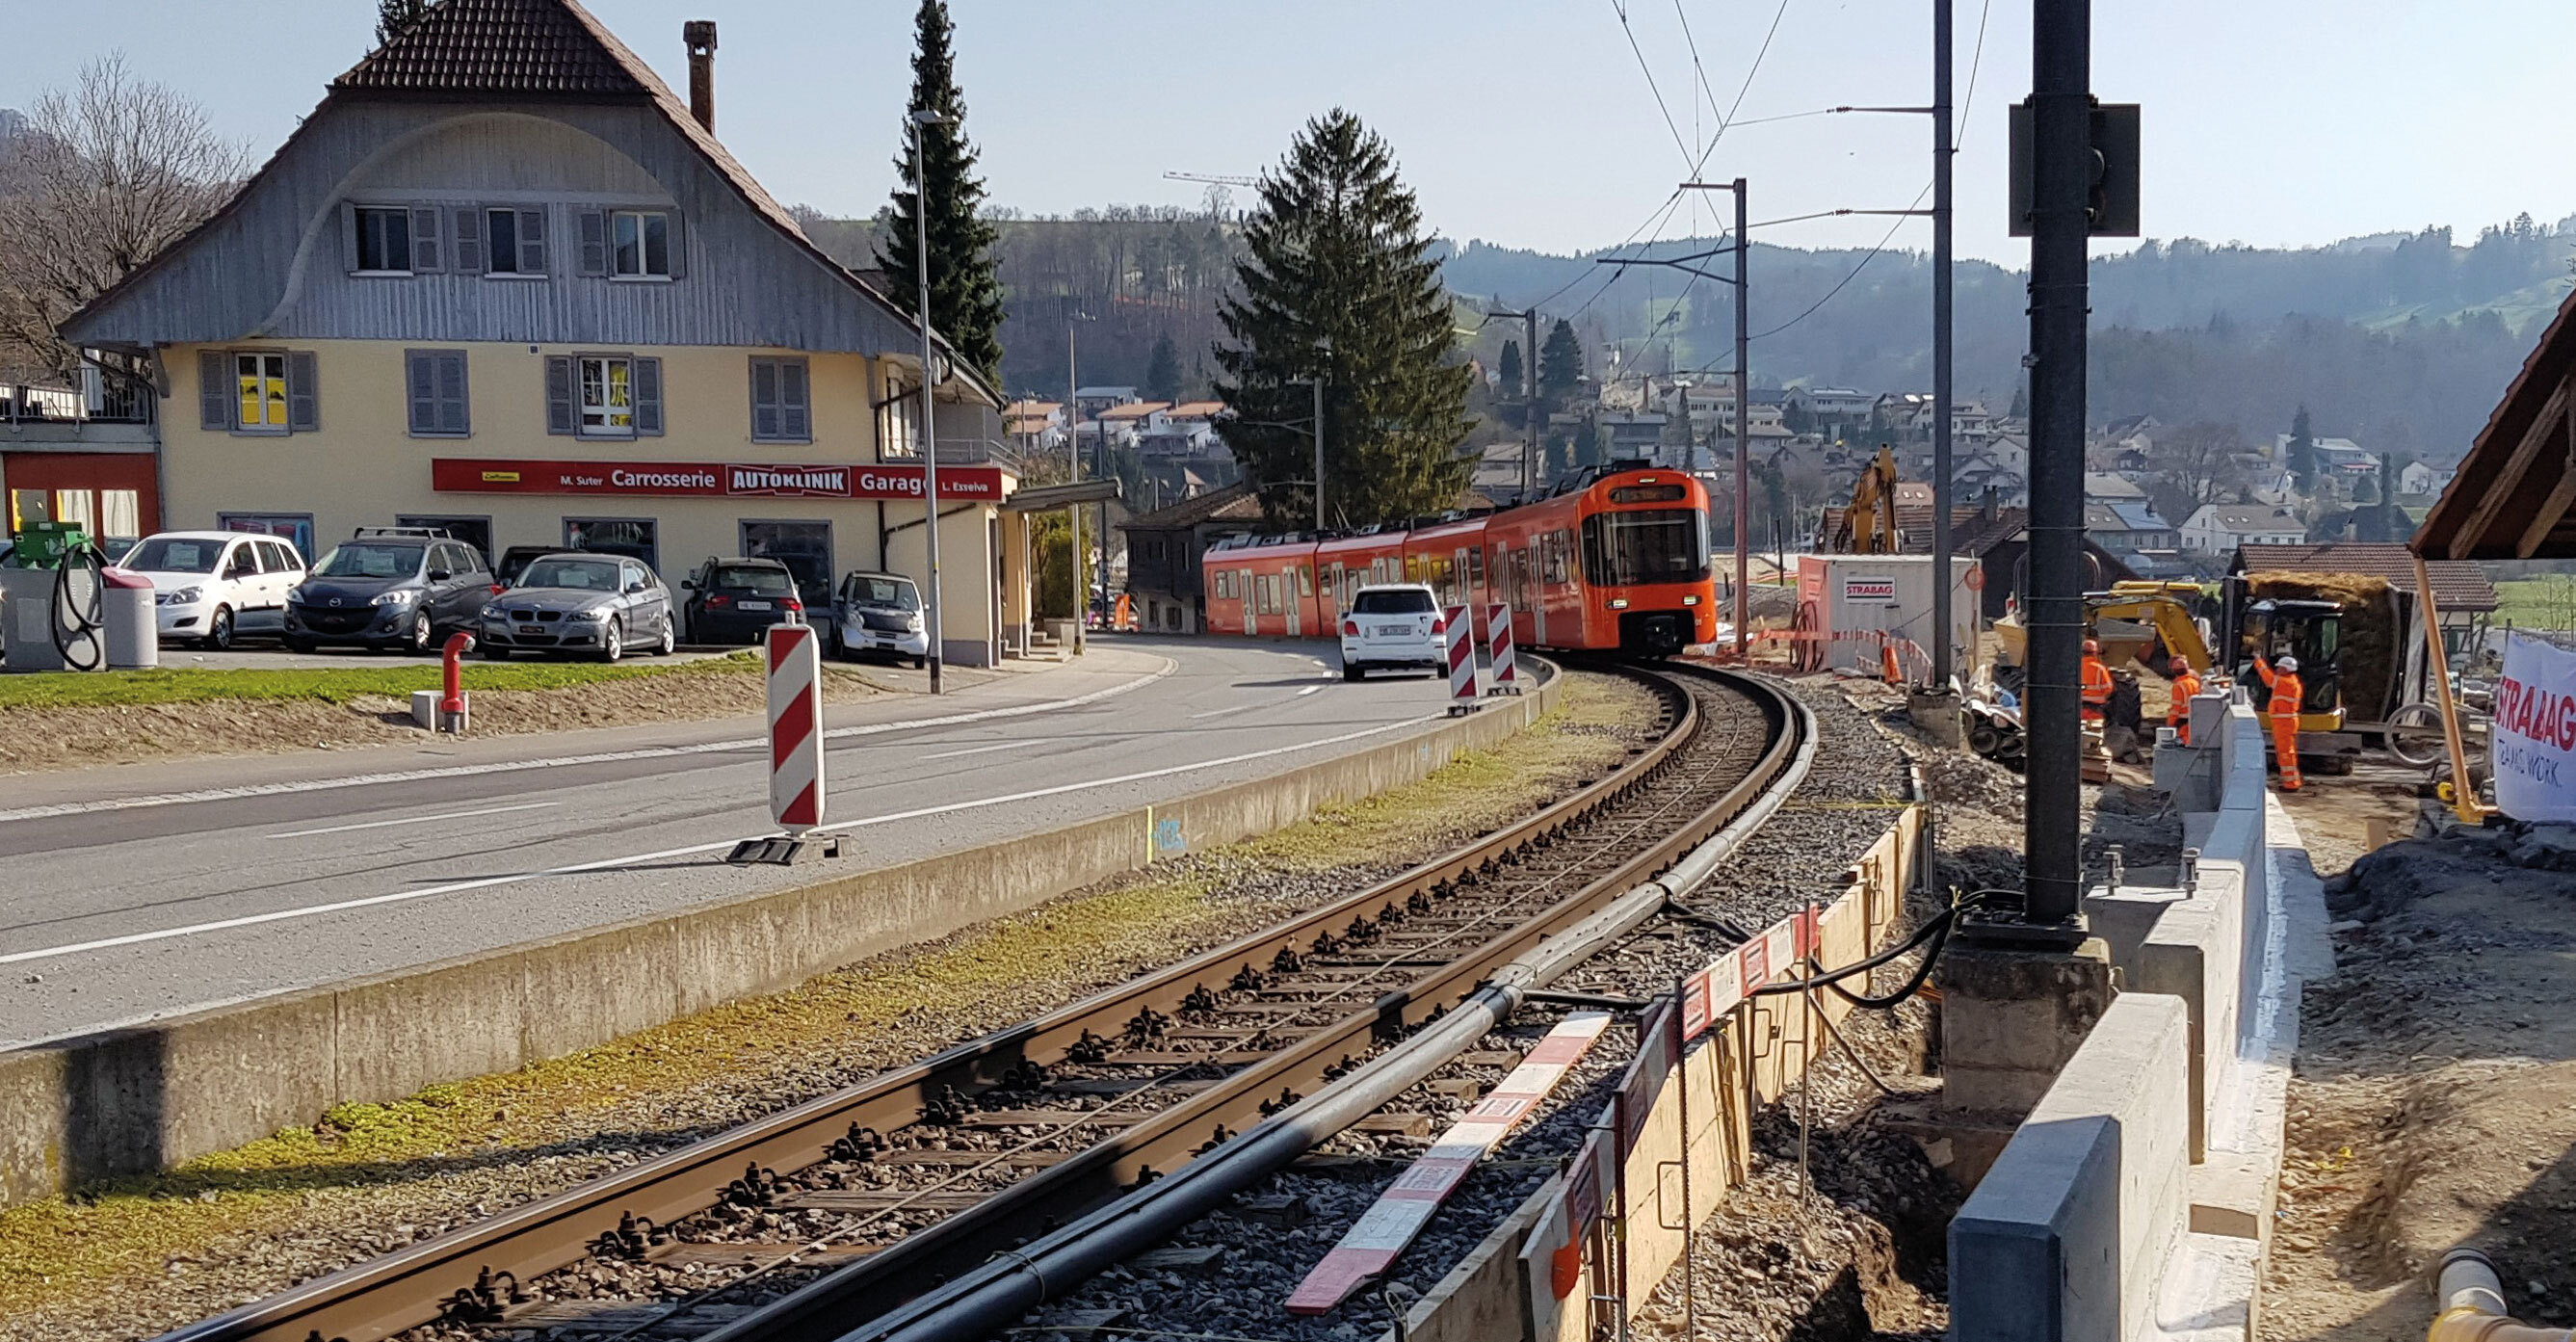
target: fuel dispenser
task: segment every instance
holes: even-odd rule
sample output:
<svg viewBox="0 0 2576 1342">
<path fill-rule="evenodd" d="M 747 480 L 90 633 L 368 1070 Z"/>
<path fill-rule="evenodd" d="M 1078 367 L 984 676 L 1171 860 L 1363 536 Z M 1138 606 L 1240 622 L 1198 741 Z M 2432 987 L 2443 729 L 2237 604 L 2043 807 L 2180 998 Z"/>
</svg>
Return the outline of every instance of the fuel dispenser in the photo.
<svg viewBox="0 0 2576 1342">
<path fill-rule="evenodd" d="M 0 653 L 10 671 L 104 670 L 111 662 L 108 634 L 109 588 L 106 558 L 80 524 L 40 520 L 14 533 L 12 553 L 0 573 Z M 147 589 L 143 595 L 142 635 L 151 646 L 127 649 L 123 665 L 149 665 L 157 660 L 157 632 Z M 133 603 L 129 594 L 120 605 L 120 611 Z"/>
</svg>

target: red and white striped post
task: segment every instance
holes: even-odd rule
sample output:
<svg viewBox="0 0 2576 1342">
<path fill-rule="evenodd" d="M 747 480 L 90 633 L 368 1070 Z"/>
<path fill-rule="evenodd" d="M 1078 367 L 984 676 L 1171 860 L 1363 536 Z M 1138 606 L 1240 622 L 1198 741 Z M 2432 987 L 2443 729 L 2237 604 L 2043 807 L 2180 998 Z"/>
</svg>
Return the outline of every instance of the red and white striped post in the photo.
<svg viewBox="0 0 2576 1342">
<path fill-rule="evenodd" d="M 1475 642 L 1471 607 L 1461 605 L 1444 608 L 1443 629 L 1452 697 L 1451 712 L 1473 711 L 1479 705 L 1478 672 L 1474 654 Z"/>
<path fill-rule="evenodd" d="M 1521 694 L 1521 686 L 1517 677 L 1510 608 L 1505 604 L 1492 604 L 1486 607 L 1487 638 L 1492 674 L 1490 693 L 1516 695 Z"/>
<path fill-rule="evenodd" d="M 825 804 L 819 648 L 812 625 L 779 623 L 766 629 L 767 707 L 771 750 L 769 784 L 771 811 L 774 821 L 793 835 L 821 825 Z"/>
</svg>

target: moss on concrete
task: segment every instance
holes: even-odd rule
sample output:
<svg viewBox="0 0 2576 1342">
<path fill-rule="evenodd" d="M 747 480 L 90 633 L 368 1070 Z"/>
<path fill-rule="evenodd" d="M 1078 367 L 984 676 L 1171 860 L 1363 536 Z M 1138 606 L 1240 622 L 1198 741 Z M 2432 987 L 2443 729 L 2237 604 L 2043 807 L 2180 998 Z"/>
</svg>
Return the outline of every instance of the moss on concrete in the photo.
<svg viewBox="0 0 2576 1342">
<path fill-rule="evenodd" d="M 722 1090 L 760 1111 L 820 1091 L 813 1072 L 791 1064 L 829 1054 L 855 1075 L 928 1053 L 913 1041 L 959 1038 L 1002 1026 L 1074 991 L 1174 959 L 1242 930 L 1247 905 L 1212 895 L 1259 886 L 1263 875 L 1413 861 L 1520 815 L 1625 757 L 1626 743 L 1607 729 L 1638 722 L 1647 696 L 1627 681 L 1572 677 L 1553 712 L 1492 750 L 1465 753 L 1420 782 L 1316 815 L 1277 833 L 1199 854 L 1178 866 L 1133 873 L 1019 915 L 831 973 L 782 993 L 746 999 L 519 1071 L 431 1087 L 393 1104 L 339 1104 L 310 1129 L 295 1128 L 156 1176 L 131 1178 L 0 1212 L 0 1315 L 63 1311 L 103 1290 L 144 1294 L 154 1281 L 221 1260 L 255 1241 L 402 1222 L 443 1223 L 435 1186 L 442 1174 L 551 1156 L 582 1157 L 594 1139 L 670 1128 L 669 1100 L 696 1092 Z"/>
</svg>

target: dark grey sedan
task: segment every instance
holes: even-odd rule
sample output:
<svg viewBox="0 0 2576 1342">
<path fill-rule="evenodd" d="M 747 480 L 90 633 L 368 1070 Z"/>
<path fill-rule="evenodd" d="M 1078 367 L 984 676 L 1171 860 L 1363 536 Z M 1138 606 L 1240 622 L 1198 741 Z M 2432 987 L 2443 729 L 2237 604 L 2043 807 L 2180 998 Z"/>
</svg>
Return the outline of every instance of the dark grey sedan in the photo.
<svg viewBox="0 0 2576 1342">
<path fill-rule="evenodd" d="M 671 595 L 649 568 L 638 560 L 600 553 L 566 553 L 543 556 L 529 563 L 512 584 L 482 606 L 477 643 L 485 656 L 502 660 L 515 651 L 578 652 L 614 662 L 630 650 L 667 655 L 678 643 Z"/>
</svg>

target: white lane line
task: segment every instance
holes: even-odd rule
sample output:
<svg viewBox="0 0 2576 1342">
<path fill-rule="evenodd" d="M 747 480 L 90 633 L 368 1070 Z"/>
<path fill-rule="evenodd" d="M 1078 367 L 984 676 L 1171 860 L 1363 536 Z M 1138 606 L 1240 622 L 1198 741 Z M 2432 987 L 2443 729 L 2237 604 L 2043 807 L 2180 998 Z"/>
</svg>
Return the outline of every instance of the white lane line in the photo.
<svg viewBox="0 0 2576 1342">
<path fill-rule="evenodd" d="M 301 780 L 0 810 L 0 823 L 101 811 L 135 809 L 448 778 L 746 750 L 765 746 L 765 738 L 749 738 L 681 746 L 646 748 L 543 759 L 392 771 L 341 778 Z M 1163 667 L 1149 676 L 1068 699 L 923 718 L 834 728 L 823 733 L 826 740 L 839 740 L 885 733 L 1003 719 L 1084 706 L 1135 690 L 1174 674 L 1178 664 L 1166 658 Z"/>
<path fill-rule="evenodd" d="M 1009 741 L 971 748 L 932 753 L 918 757 L 920 761 L 926 762 L 1028 747 L 1053 742 L 1058 738 L 1042 738 Z"/>
<path fill-rule="evenodd" d="M 416 816 L 271 834 L 264 837 L 271 840 L 287 839 L 483 816 L 554 807 L 561 804 L 556 802 L 536 802 L 516 805 L 487 808 L 428 816 Z"/>
<path fill-rule="evenodd" d="M 725 840 L 514 874 L 476 879 L 203 923 L 2 954 L 1 966 L 146 943 L 519 883 L 546 877 L 575 874 L 730 849 L 739 840 Z M 1199 762 L 827 824 L 821 832 L 828 833 L 1024 801 L 1212 769 L 1380 735 L 1439 720 L 1428 714 L 1324 738 Z"/>
<path fill-rule="evenodd" d="M 1317 693 L 1323 687 L 1319 685 L 1317 686 L 1310 686 L 1297 691 L 1296 697 L 1303 697 Z"/>
</svg>

